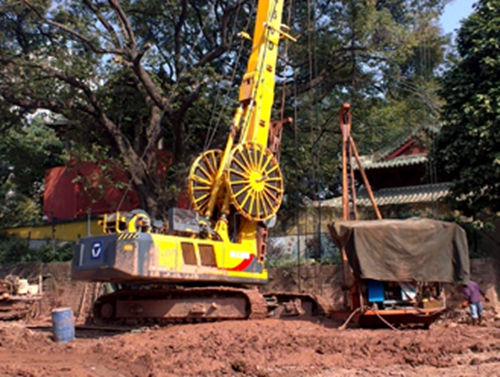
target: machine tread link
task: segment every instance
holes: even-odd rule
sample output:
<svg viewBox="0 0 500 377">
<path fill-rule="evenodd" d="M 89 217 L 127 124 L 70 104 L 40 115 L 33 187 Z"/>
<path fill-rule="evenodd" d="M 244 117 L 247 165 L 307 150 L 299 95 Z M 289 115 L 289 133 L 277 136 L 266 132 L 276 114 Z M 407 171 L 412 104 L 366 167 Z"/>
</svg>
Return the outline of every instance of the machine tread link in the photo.
<svg viewBox="0 0 500 377">
<path fill-rule="evenodd" d="M 100 325 L 135 325 L 154 324 L 163 325 L 177 323 L 211 322 L 229 320 L 257 320 L 269 317 L 287 317 L 328 315 L 330 311 L 329 305 L 320 297 L 305 293 L 273 292 L 261 294 L 257 289 L 251 289 L 228 287 L 199 287 L 143 289 L 125 289 L 101 296 L 94 304 L 93 313 L 93 323 Z"/>
</svg>

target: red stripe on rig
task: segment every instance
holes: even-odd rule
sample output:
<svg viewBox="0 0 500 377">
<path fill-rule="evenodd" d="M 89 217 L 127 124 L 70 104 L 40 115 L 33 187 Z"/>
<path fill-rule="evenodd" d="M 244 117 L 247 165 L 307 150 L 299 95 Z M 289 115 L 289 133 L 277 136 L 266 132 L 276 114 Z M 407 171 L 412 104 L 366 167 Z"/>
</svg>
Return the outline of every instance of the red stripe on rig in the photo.
<svg viewBox="0 0 500 377">
<path fill-rule="evenodd" d="M 235 267 L 229 269 L 229 270 L 234 271 L 244 271 L 252 262 L 255 256 L 256 255 L 251 254 L 249 259 L 247 259 L 243 260 L 240 264 Z"/>
</svg>

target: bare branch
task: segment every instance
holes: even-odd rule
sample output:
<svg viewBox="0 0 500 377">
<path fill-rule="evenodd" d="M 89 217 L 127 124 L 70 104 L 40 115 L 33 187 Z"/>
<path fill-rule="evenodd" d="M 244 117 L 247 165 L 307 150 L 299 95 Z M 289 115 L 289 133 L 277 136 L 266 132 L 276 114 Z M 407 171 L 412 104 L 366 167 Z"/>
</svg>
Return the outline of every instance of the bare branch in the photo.
<svg viewBox="0 0 500 377">
<path fill-rule="evenodd" d="M 73 29 L 63 24 L 47 19 L 34 7 L 26 0 L 22 0 L 24 4 L 28 6 L 38 17 L 42 22 L 55 27 L 63 30 L 72 35 L 76 37 L 86 44 L 93 52 L 101 54 L 109 54 L 124 55 L 124 50 L 113 50 L 103 49 L 99 47 L 94 44 L 86 37 L 80 33 Z"/>
<path fill-rule="evenodd" d="M 200 29 L 202 32 L 204 37 L 212 48 L 213 44 L 214 46 L 214 42 L 212 36 L 210 36 L 209 32 L 208 34 L 205 27 L 205 23 L 200 11 L 199 7 L 193 4 L 192 7 L 195 11 L 198 22 Z"/>
<path fill-rule="evenodd" d="M 114 43 L 116 48 L 121 48 L 121 45 L 118 37 L 113 27 L 103 15 L 95 5 L 90 2 L 92 1 L 87 0 L 83 0 L 85 4 L 89 7 L 99 20 L 104 27 L 109 33 Z"/>
<path fill-rule="evenodd" d="M 176 19 L 177 17 L 177 16 L 173 7 L 170 2 L 170 0 L 166 0 L 167 5 L 169 10 L 172 17 L 172 19 Z"/>
<path fill-rule="evenodd" d="M 181 13 L 177 22 L 175 26 L 174 38 L 175 46 L 175 59 L 176 75 L 180 76 L 182 68 L 180 60 L 181 40 L 180 36 L 182 28 L 184 24 L 187 14 L 187 0 L 182 0 L 182 8 Z"/>
<path fill-rule="evenodd" d="M 127 43 L 128 46 L 135 51 L 136 45 L 135 37 L 130 23 L 121 6 L 117 0 L 109 0 L 110 5 L 114 10 L 118 16 L 119 20 L 122 25 L 122 29 L 126 37 Z"/>
<path fill-rule="evenodd" d="M 248 0 L 241 0 L 232 6 L 225 9 L 220 22 L 221 22 L 220 32 L 221 34 L 221 45 L 215 48 L 203 55 L 195 66 L 198 67 L 202 66 L 218 58 L 228 50 L 230 46 L 230 42 L 228 38 L 228 26 L 234 11 L 238 9 L 242 5 L 248 2 Z M 200 25 L 203 29 L 204 26 L 201 22 Z M 202 33 L 205 35 L 205 32 Z"/>
</svg>

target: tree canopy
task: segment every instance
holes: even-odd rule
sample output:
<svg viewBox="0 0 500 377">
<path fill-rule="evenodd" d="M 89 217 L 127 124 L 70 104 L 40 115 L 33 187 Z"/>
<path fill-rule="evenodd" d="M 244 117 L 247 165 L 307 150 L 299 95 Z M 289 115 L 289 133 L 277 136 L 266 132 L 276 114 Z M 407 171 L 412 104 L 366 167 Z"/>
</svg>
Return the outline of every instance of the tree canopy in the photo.
<svg viewBox="0 0 500 377">
<path fill-rule="evenodd" d="M 183 186 L 187 168 L 195 155 L 208 147 L 220 147 L 224 142 L 237 95 L 235 88 L 244 71 L 250 46 L 236 37 L 239 31 L 252 32 L 256 1 L 245 0 L 171 1 L 147 0 L 86 0 L 69 2 L 44 0 L 5 0 L 0 10 L 0 107 L 3 111 L 1 130 L 19 122 L 23 115 L 41 108 L 48 110 L 67 119 L 66 127 L 57 131 L 69 148 L 70 158 L 84 158 L 98 150 L 102 157 L 118 159 L 125 166 L 143 207 L 154 216 L 160 215 L 174 200 L 179 188 Z M 282 112 L 277 105 L 275 117 L 292 116 L 296 126 L 285 128 L 282 158 L 288 192 L 312 195 L 331 190 L 338 172 L 337 156 L 340 146 L 336 114 L 342 102 L 351 102 L 355 117 L 354 128 L 360 149 L 365 152 L 381 146 L 389 139 L 420 123 L 433 121 L 436 111 L 434 73 L 443 61 L 443 51 L 447 42 L 436 22 L 447 0 L 319 0 L 308 2 L 287 2 L 284 20 L 290 25 L 292 34 L 299 37 L 298 43 L 285 47 L 280 62 L 276 99 L 288 97 Z M 167 182 L 159 176 L 157 152 L 161 148 L 173 154 Z"/>
<path fill-rule="evenodd" d="M 361 153 L 371 153 L 417 126 L 434 123 L 438 114 L 440 101 L 437 95 L 437 71 L 444 61 L 444 51 L 449 42 L 448 36 L 443 35 L 437 21 L 447 1 L 402 1 L 320 1 L 315 9 L 310 12 L 315 18 L 308 16 L 306 8 L 299 17 L 300 23 L 294 25 L 296 34 L 303 36 L 299 43 L 290 47 L 291 60 L 296 64 L 293 73 L 297 86 L 298 102 L 291 95 L 296 112 L 288 112 L 296 118 L 297 130 L 286 128 L 283 147 L 284 167 L 286 173 L 287 193 L 296 197 L 288 205 L 295 206 L 303 194 L 313 199 L 321 199 L 328 195 L 338 194 L 339 161 L 341 145 L 337 114 L 343 102 L 350 102 L 353 115 L 353 134 Z M 305 30 L 312 30 L 311 35 L 303 34 Z"/>
<path fill-rule="evenodd" d="M 440 169 L 450 175 L 453 181 L 452 192 L 456 206 L 469 216 L 489 215 L 494 216 L 500 209 L 500 0 L 481 0 L 476 4 L 474 13 L 463 22 L 458 32 L 457 45 L 458 55 L 455 62 L 443 77 L 441 94 L 446 101 L 442 111 L 443 128 L 436 142 L 435 158 Z"/>
<path fill-rule="evenodd" d="M 41 198 L 43 194 L 45 170 L 56 166 L 64 165 L 67 160 L 63 142 L 57 138 L 56 133 L 51 129 L 44 125 L 41 113 L 30 119 L 30 126 L 26 127 L 21 123 L 17 123 L 3 131 L 0 137 L 0 220 L 4 226 L 12 226 L 40 221 L 41 216 Z"/>
</svg>

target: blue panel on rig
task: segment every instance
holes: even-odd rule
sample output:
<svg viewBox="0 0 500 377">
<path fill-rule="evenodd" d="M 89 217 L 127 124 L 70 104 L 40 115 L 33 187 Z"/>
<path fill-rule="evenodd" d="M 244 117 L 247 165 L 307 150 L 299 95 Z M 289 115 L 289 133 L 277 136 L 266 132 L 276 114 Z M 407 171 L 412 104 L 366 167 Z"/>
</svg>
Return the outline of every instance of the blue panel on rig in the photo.
<svg viewBox="0 0 500 377">
<path fill-rule="evenodd" d="M 384 289 L 383 282 L 374 280 L 367 280 L 368 294 L 368 301 L 371 302 L 383 302 L 385 298 L 384 295 Z"/>
</svg>

